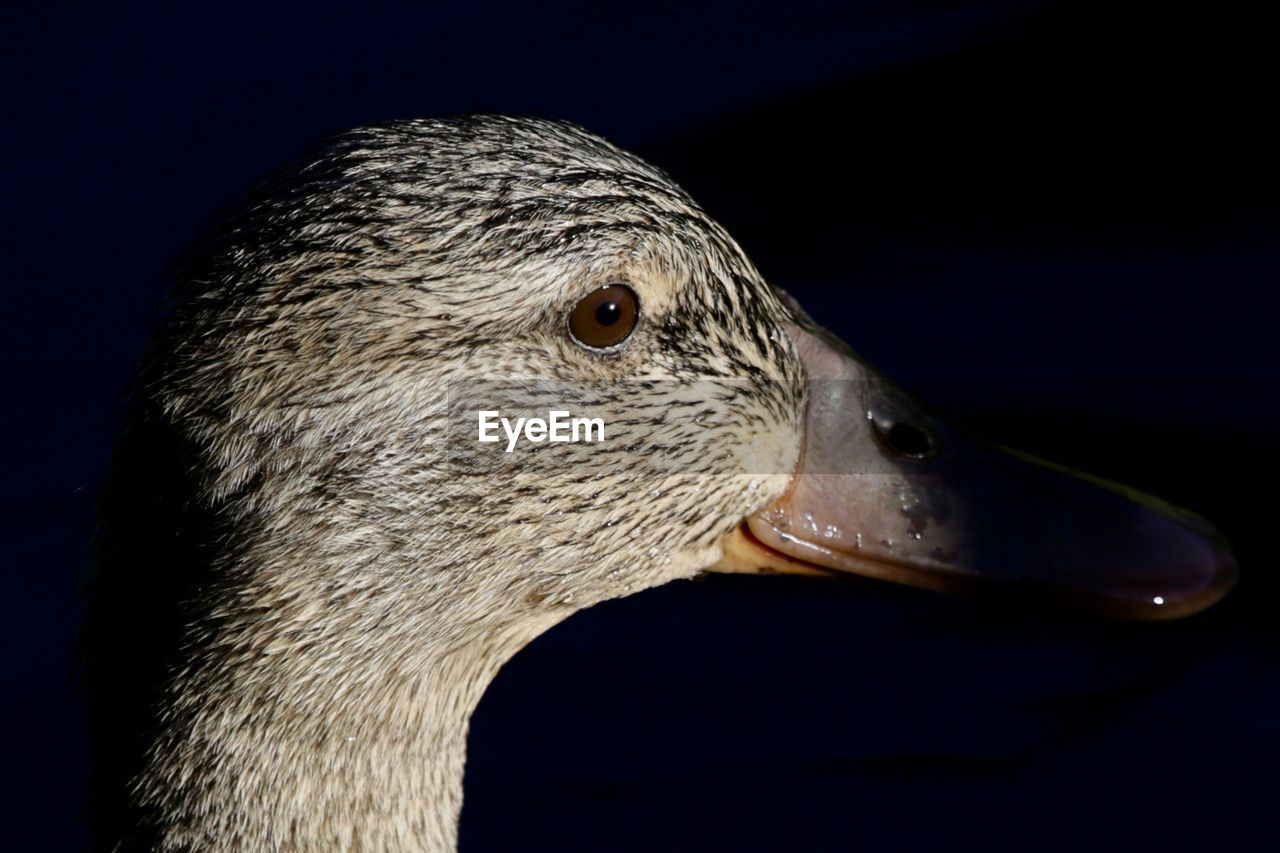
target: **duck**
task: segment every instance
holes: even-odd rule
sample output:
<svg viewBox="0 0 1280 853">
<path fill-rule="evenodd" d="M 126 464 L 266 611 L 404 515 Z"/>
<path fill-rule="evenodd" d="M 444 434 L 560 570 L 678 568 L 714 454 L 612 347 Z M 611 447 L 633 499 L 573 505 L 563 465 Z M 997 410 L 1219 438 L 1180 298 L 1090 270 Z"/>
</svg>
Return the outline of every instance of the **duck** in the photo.
<svg viewBox="0 0 1280 853">
<path fill-rule="evenodd" d="M 473 115 L 392 122 L 345 132 L 261 183 L 176 262 L 169 311 L 139 366 L 102 498 L 82 643 L 92 744 L 93 826 L 102 849 L 456 849 L 469 718 L 495 673 L 532 639 L 590 605 L 707 572 L 873 577 L 940 591 L 996 591 L 1130 619 L 1189 616 L 1222 599 L 1237 577 L 1231 548 L 1203 518 L 1140 492 L 985 442 L 943 422 L 816 322 L 782 289 L 764 279 L 732 237 L 663 171 L 575 124 L 541 117 Z M 557 417 L 601 424 L 590 440 L 555 439 Z M 485 440 L 499 416 L 516 425 L 513 441 Z"/>
</svg>

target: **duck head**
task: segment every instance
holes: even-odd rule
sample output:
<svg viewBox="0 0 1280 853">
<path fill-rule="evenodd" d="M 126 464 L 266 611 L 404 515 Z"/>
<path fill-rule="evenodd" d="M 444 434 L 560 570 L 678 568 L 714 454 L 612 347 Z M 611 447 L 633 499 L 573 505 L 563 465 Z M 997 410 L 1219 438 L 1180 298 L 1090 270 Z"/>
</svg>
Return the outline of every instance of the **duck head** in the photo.
<svg viewBox="0 0 1280 853">
<path fill-rule="evenodd" d="M 1182 615 L 1212 604 L 1229 587 L 1235 566 L 1223 541 L 1200 519 L 1130 491 L 982 443 L 940 422 L 822 329 L 755 269 L 731 237 L 662 172 L 572 124 L 485 116 L 399 123 L 349 132 L 262 187 L 186 259 L 173 314 L 144 364 L 112 490 L 107 505 L 88 645 L 99 674 L 130 667 L 146 653 L 164 656 L 138 730 L 138 754 L 117 789 L 129 837 L 181 848 L 215 837 L 254 848 L 296 843 L 442 848 L 453 844 L 468 715 L 500 664 L 547 627 L 589 604 L 706 571 L 862 574 L 929 587 L 974 586 L 1036 591 L 1111 613 L 1143 617 Z M 602 422 L 600 440 L 557 443 L 526 427 L 514 441 L 494 423 L 556 413 Z M 130 612 L 130 600 L 102 589 L 169 588 L 172 641 L 154 640 L 147 627 L 161 609 Z M 136 488 L 138 458 L 163 451 L 168 486 Z M 187 541 L 181 558 L 142 560 L 141 541 Z"/>
</svg>

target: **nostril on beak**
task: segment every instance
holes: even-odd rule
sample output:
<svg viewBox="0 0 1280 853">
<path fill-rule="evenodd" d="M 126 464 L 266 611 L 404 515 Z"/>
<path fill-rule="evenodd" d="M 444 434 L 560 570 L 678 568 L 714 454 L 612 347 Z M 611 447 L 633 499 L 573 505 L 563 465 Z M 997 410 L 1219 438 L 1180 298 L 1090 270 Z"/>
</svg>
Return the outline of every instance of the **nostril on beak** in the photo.
<svg viewBox="0 0 1280 853">
<path fill-rule="evenodd" d="M 906 422 L 897 422 L 890 425 L 883 425 L 873 420 L 873 427 L 881 441 L 888 449 L 900 456 L 911 459 L 925 459 L 935 453 L 935 442 L 930 432 L 919 426 Z"/>
</svg>

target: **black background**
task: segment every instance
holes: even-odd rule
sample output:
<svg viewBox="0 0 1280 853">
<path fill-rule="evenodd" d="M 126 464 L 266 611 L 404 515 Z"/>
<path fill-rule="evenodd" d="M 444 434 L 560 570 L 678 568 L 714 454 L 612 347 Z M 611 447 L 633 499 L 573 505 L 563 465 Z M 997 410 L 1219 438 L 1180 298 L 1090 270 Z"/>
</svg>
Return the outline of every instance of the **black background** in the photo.
<svg viewBox="0 0 1280 853">
<path fill-rule="evenodd" d="M 1230 5 L 950 2 L 821 4 L 796 0 L 763 8 L 727 3 L 509 5 L 185 6 L 181 11 L 52 5 L 5 11 L 5 363 L 8 367 L 3 504 L 5 583 L 0 615 L 11 849 L 84 847 L 85 744 L 68 660 L 81 610 L 75 596 L 119 397 L 155 318 L 166 262 L 257 177 L 340 128 L 381 120 L 462 111 L 530 112 L 572 118 L 663 165 L 731 229 L 764 272 L 872 361 L 956 420 L 999 440 L 1134 484 L 1209 515 L 1235 543 L 1243 581 L 1222 606 L 1179 624 L 1122 625 L 946 598 L 877 584 L 723 577 L 678 584 L 582 612 L 532 645 L 499 675 L 472 722 L 463 849 L 1280 850 L 1276 811 L 1280 759 L 1276 555 L 1278 237 L 1275 31 Z"/>
</svg>

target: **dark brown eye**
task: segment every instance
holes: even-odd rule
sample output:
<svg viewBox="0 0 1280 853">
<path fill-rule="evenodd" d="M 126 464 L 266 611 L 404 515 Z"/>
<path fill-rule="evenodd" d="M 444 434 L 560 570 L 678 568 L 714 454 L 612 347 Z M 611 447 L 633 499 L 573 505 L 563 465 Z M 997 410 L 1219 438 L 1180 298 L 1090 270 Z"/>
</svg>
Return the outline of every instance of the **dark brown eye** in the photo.
<svg viewBox="0 0 1280 853">
<path fill-rule="evenodd" d="M 638 301 L 635 294 L 628 286 L 621 284 L 611 284 L 589 294 L 578 302 L 569 317 L 569 327 L 572 337 L 583 346 L 593 349 L 607 349 L 617 346 L 627 339 L 635 327 L 638 319 Z"/>
</svg>

